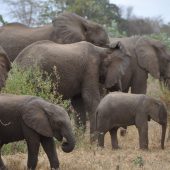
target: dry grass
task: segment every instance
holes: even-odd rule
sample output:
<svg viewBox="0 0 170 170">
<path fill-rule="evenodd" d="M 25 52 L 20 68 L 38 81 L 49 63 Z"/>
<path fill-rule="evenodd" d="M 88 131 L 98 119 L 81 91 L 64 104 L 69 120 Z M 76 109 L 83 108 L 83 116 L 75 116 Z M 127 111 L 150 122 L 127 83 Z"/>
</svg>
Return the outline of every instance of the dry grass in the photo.
<svg viewBox="0 0 170 170">
<path fill-rule="evenodd" d="M 93 146 L 89 145 L 89 135 L 85 136 L 84 140 L 79 141 L 77 146 L 75 150 L 71 153 L 67 154 L 62 152 L 60 148 L 57 148 L 59 158 L 60 162 L 60 166 L 61 170 L 136 170 L 140 169 L 147 170 L 170 170 L 170 142 L 166 141 L 165 146 L 165 150 L 161 150 L 160 147 L 161 129 L 160 125 L 152 121 L 149 124 L 149 151 L 142 151 L 138 149 L 139 144 L 138 140 L 138 136 L 137 129 L 133 126 L 128 128 L 128 134 L 124 137 L 119 137 L 119 144 L 122 149 L 116 150 L 111 150 L 110 137 L 108 133 L 105 138 L 105 148 L 103 149 L 99 148 L 94 145 Z M 26 169 L 26 164 L 27 154 L 18 154 L 14 155 L 2 156 L 9 169 L 16 170 L 21 170 Z M 149 81 L 148 94 L 156 97 L 160 97 L 160 92 L 159 88 L 158 81 L 153 81 Z M 40 153 L 39 158 L 37 169 L 40 170 L 49 170 L 49 163 L 47 158 L 44 153 Z"/>
</svg>

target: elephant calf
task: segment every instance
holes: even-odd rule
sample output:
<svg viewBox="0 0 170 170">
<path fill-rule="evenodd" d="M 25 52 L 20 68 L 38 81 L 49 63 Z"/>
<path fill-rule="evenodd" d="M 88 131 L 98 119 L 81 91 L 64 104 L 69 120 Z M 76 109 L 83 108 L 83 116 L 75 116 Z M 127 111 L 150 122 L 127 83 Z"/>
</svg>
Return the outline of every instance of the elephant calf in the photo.
<svg viewBox="0 0 170 170">
<path fill-rule="evenodd" d="M 167 111 L 163 103 L 160 101 L 151 97 L 141 94 L 130 94 L 118 92 L 112 92 L 114 93 L 110 93 L 103 98 L 97 108 L 96 113 L 96 130 L 98 133 L 98 145 L 102 147 L 104 147 L 104 135 L 109 131 L 111 136 L 112 148 L 114 149 L 118 149 L 117 131 L 119 127 L 124 127 L 132 125 L 134 125 L 137 127 L 139 134 L 139 139 L 140 149 L 148 149 L 148 120 L 152 119 L 162 125 L 162 129 L 161 148 L 164 149 L 164 145 L 167 123 Z"/>
<path fill-rule="evenodd" d="M 28 169 L 34 170 L 36 167 L 38 157 L 38 153 L 40 144 L 41 144 L 48 157 L 50 163 L 51 169 L 58 169 L 59 165 L 57 154 L 55 148 L 55 144 L 53 138 L 54 137 L 60 141 L 62 141 L 63 137 L 67 140 L 62 143 L 62 150 L 65 152 L 70 152 L 74 149 L 75 145 L 75 139 L 73 134 L 71 125 L 69 117 L 66 111 L 61 107 L 50 103 L 38 97 L 30 96 L 23 96 L 15 95 L 1 94 L 0 97 L 0 150 L 3 145 L 8 143 L 25 139 L 27 144 L 28 150 L 28 158 L 27 165 Z M 0 169 L 5 169 L 5 167 L 0 154 Z"/>
</svg>

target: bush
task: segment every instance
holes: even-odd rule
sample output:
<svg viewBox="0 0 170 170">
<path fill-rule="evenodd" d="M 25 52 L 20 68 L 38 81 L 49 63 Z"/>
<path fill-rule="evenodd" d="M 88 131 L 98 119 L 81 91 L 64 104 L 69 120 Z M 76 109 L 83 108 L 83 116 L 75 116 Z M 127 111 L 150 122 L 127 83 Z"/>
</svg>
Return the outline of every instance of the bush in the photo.
<svg viewBox="0 0 170 170">
<path fill-rule="evenodd" d="M 170 50 L 170 37 L 165 33 L 160 33 L 158 34 L 151 34 L 149 37 L 153 38 L 162 42 L 166 45 L 167 45 L 167 46 Z"/>
<path fill-rule="evenodd" d="M 35 70 L 31 69 L 23 70 L 16 65 L 13 65 L 11 70 L 8 75 L 8 79 L 7 79 L 5 87 L 2 89 L 2 93 L 7 93 L 19 95 L 31 95 L 40 97 L 52 103 L 61 105 L 62 106 L 68 111 L 70 110 L 70 102 L 69 100 L 65 100 L 61 99 L 63 98 L 57 91 L 56 86 L 54 86 L 54 84 L 51 79 L 51 76 L 46 73 L 42 73 L 39 68 L 33 69 Z M 58 81 L 59 83 L 59 76 L 55 72 L 56 78 Z M 55 68 L 54 71 L 56 70 Z"/>
</svg>

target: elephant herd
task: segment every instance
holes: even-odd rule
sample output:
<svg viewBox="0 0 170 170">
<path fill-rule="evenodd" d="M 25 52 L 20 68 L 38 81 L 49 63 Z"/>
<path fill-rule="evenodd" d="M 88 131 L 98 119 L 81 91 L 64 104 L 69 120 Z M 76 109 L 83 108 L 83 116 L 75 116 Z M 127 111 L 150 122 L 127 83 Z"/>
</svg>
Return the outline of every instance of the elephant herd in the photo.
<svg viewBox="0 0 170 170">
<path fill-rule="evenodd" d="M 0 88 L 4 87 L 12 62 L 22 69 L 25 70 L 29 68 L 33 69 L 37 67 L 51 76 L 53 82 L 58 87 L 54 88 L 63 96 L 63 99 L 70 99 L 73 107 L 75 111 L 78 115 L 81 123 L 86 127 L 86 114 L 88 111 L 90 124 L 90 138 L 92 143 L 95 140 L 97 131 L 99 146 L 104 146 L 104 135 L 108 130 L 111 135 L 113 148 L 118 148 L 117 131 L 118 127 L 126 127 L 130 125 L 134 125 L 138 128 L 140 149 L 148 149 L 148 140 L 147 136 L 148 130 L 147 122 L 151 118 L 162 125 L 162 136 L 161 145 L 164 149 L 164 143 L 167 119 L 167 110 L 162 102 L 145 95 L 147 87 L 147 80 L 149 72 L 153 77 L 163 81 L 170 89 L 170 53 L 165 45 L 158 41 L 148 38 L 137 36 L 122 38 L 109 38 L 104 28 L 100 25 L 85 19 L 73 13 L 63 13 L 53 19 L 52 24 L 35 28 L 31 28 L 19 23 L 12 23 L 4 25 L 0 29 Z M 25 139 L 28 147 L 28 158 L 27 165 L 28 169 L 35 169 L 37 163 L 38 151 L 41 144 L 48 157 L 50 163 L 51 169 L 58 169 L 59 165 L 53 137 L 60 141 L 67 139 L 62 144 L 62 148 L 64 152 L 70 152 L 74 149 L 75 141 L 69 117 L 66 111 L 59 106 L 50 103 L 38 97 L 7 94 L 0 94 L 0 148 L 5 144 L 11 142 Z M 5 166 L 0 156 L 0 169 L 5 169 Z M 117 91 L 128 92 L 130 88 L 133 94 L 128 94 L 112 91 Z M 54 68 L 56 68 L 59 80 L 54 72 Z M 146 109 L 141 110 L 140 104 Z M 77 127 L 79 121 L 75 120 Z M 112 92 L 107 95 L 106 92 Z M 105 97 L 101 100 L 104 95 Z"/>
</svg>

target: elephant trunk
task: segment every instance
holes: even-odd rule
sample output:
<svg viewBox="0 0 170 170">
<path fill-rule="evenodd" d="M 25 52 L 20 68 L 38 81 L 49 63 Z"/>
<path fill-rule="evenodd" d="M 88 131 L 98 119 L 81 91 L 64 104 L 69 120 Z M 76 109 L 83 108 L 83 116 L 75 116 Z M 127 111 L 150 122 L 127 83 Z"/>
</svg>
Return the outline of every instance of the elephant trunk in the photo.
<svg viewBox="0 0 170 170">
<path fill-rule="evenodd" d="M 62 133 L 63 137 L 67 140 L 63 142 L 62 145 L 62 150 L 67 153 L 71 152 L 74 148 L 75 146 L 75 138 L 72 131 L 71 130 L 71 126 L 67 131 L 65 128 L 65 131 L 64 129 Z"/>
<path fill-rule="evenodd" d="M 166 132 L 167 124 L 162 124 L 162 131 L 161 144 L 161 148 L 164 149 L 164 145 Z"/>
</svg>

